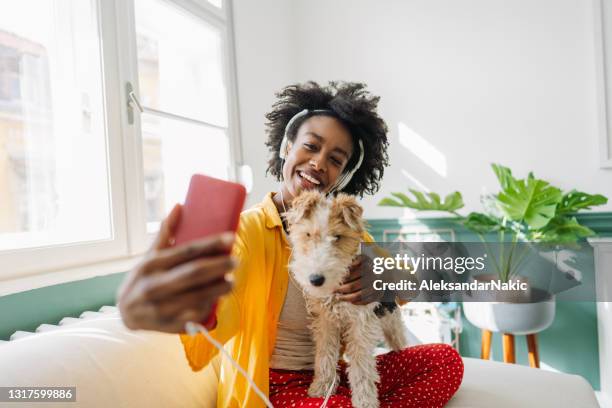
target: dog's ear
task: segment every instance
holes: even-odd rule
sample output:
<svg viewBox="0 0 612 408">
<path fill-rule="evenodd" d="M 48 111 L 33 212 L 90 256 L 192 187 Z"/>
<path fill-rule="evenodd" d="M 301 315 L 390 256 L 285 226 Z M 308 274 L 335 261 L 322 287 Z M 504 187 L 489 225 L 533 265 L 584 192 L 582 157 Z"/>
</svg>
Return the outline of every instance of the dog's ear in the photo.
<svg viewBox="0 0 612 408">
<path fill-rule="evenodd" d="M 358 231 L 363 231 L 365 227 L 362 216 L 363 214 L 363 210 L 354 196 L 340 193 L 335 197 L 332 203 L 332 214 L 340 214 L 345 224 L 347 224 L 352 229 Z"/>
<path fill-rule="evenodd" d="M 303 219 L 309 218 L 316 206 L 323 198 L 322 194 L 320 192 L 313 190 L 308 191 L 304 191 L 294 198 L 291 204 L 291 209 L 285 214 L 285 218 L 290 225 L 291 225 Z"/>
</svg>

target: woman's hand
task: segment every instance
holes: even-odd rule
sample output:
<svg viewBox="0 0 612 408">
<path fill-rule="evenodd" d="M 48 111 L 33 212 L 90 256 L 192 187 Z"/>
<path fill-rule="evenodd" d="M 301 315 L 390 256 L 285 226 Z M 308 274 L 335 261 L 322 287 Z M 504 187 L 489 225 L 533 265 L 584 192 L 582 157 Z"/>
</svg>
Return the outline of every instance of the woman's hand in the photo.
<svg viewBox="0 0 612 408">
<path fill-rule="evenodd" d="M 384 291 L 378 291 L 373 288 L 373 281 L 380 278 L 375 275 L 372 271 L 373 264 L 371 259 L 364 255 L 358 255 L 349 268 L 350 272 L 342 285 L 335 291 L 340 295 L 338 299 L 350 302 L 356 305 L 365 305 L 374 302 L 380 301 L 384 295 Z"/>
<path fill-rule="evenodd" d="M 205 319 L 220 296 L 230 291 L 233 286 L 226 276 L 235 266 L 235 260 L 227 254 L 233 245 L 234 236 L 230 233 L 213 236 L 178 247 L 171 247 L 175 229 L 180 218 L 181 206 L 177 204 L 164 221 L 152 247 L 142 262 L 131 270 L 119 289 L 117 297 L 121 316 L 126 326 L 131 329 L 142 329 L 173 333 L 182 333 L 186 322 L 191 321 L 199 322 Z"/>
</svg>

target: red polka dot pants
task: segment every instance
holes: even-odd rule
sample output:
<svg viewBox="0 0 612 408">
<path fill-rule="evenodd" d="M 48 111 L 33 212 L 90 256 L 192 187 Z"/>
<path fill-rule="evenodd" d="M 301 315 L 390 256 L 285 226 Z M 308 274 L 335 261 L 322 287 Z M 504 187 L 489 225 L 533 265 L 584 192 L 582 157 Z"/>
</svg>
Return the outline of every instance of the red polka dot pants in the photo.
<svg viewBox="0 0 612 408">
<path fill-rule="evenodd" d="M 391 352 L 377 357 L 377 368 L 381 380 L 378 386 L 378 390 L 381 408 L 390 407 L 430 408 L 443 407 L 458 389 L 463 377 L 463 362 L 455 349 L 445 344 L 429 344 L 410 347 L 397 352 Z M 275 407 L 320 407 L 324 398 L 311 398 L 306 394 L 313 377 L 313 371 L 292 371 L 270 369 L 270 400 Z M 340 383 L 335 394 L 329 399 L 327 407 L 351 407 L 350 392 L 345 366 L 340 367 Z"/>
</svg>

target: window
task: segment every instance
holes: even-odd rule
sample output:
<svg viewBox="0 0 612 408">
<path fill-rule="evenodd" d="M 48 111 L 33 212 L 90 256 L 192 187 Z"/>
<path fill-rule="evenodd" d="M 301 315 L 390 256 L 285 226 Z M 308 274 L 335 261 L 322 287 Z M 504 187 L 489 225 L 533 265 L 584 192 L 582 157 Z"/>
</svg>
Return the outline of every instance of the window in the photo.
<svg viewBox="0 0 612 408">
<path fill-rule="evenodd" d="M 112 238 L 108 181 L 108 168 L 99 40 L 95 6 L 90 2 L 73 1 L 63 2 L 45 2 L 26 0 L 5 8 L 0 16 L 0 195 L 3 199 L 0 211 L 0 250 L 12 250 L 82 242 L 107 240 Z M 37 8 L 41 13 L 30 13 Z"/>
<path fill-rule="evenodd" d="M 3 8 L 0 22 L 0 280 L 104 260 L 128 258 L 143 252 L 161 220 L 174 203 L 182 201 L 191 174 L 199 172 L 226 179 L 235 175 L 238 142 L 234 124 L 236 110 L 229 0 L 24 0 Z M 128 107 L 128 89 L 134 89 L 132 98 L 140 101 L 142 114 Z"/>
<path fill-rule="evenodd" d="M 138 65 L 138 80 L 142 105 L 146 112 L 141 119 L 147 230 L 154 231 L 168 209 L 182 200 L 187 190 L 190 175 L 197 172 L 228 179 L 229 146 L 227 134 L 227 92 L 223 76 L 221 30 L 202 19 L 187 13 L 175 6 L 162 0 L 136 0 L 135 7 Z"/>
<path fill-rule="evenodd" d="M 597 0 L 594 2 L 595 26 L 595 45 L 597 60 L 597 84 L 599 115 L 600 151 L 600 168 L 612 168 L 612 41 L 610 36 L 612 33 L 612 2 L 609 0 Z"/>
</svg>

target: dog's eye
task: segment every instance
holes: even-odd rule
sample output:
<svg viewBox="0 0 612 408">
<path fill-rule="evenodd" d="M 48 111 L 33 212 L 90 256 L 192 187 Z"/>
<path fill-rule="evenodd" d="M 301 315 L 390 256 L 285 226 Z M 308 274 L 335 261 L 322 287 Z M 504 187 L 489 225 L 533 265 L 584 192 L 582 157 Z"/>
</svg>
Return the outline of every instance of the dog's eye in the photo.
<svg viewBox="0 0 612 408">
<path fill-rule="evenodd" d="M 307 231 L 306 235 L 309 239 L 311 236 L 312 235 L 308 232 Z"/>
<path fill-rule="evenodd" d="M 343 237 L 340 235 L 335 235 L 334 238 L 335 241 L 337 241 L 341 239 Z"/>
</svg>

